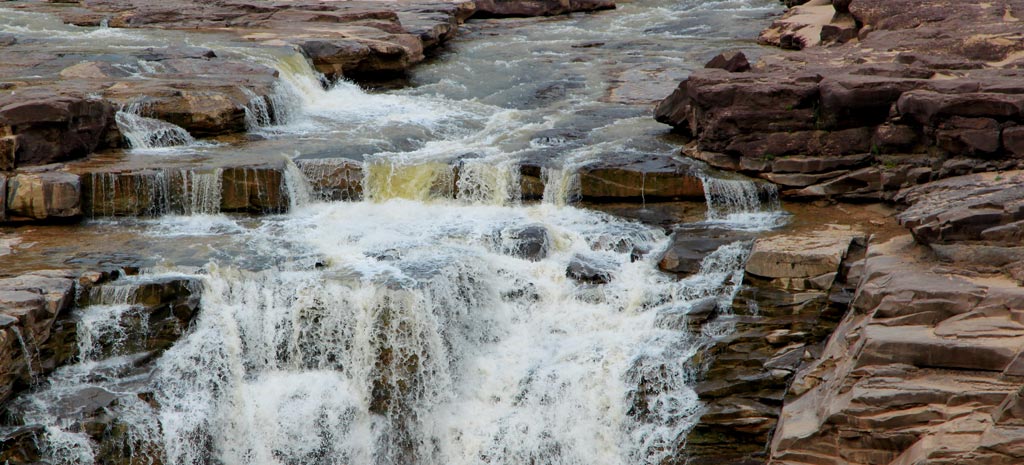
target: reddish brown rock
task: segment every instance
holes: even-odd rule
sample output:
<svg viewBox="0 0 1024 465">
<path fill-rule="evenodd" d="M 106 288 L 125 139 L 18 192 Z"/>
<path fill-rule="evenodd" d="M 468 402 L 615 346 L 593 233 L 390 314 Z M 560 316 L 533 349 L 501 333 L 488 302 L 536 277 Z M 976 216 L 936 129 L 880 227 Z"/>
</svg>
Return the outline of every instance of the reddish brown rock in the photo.
<svg viewBox="0 0 1024 465">
<path fill-rule="evenodd" d="M 104 146 L 106 134 L 114 124 L 112 104 L 101 100 L 69 95 L 55 95 L 49 92 L 29 90 L 0 97 L 0 127 L 6 126 L 10 135 L 0 138 L 0 159 L 10 160 L 9 153 L 14 152 L 14 164 L 19 166 L 50 163 L 81 157 Z"/>
<path fill-rule="evenodd" d="M 727 52 L 717 55 L 705 64 L 705 68 L 712 68 L 723 69 L 730 72 L 745 72 L 751 69 L 750 63 L 742 52 L 735 51 L 731 52 Z"/>
<path fill-rule="evenodd" d="M 579 11 L 592 11 L 616 8 L 614 1 L 608 0 L 533 0 L 529 1 L 517 0 L 476 0 L 476 15 L 482 17 L 526 17 L 559 15 Z"/>
<path fill-rule="evenodd" d="M 1017 171 L 979 174 L 951 178 L 902 191 L 896 199 L 911 205 L 898 216 L 901 223 L 909 229 L 917 240 L 925 244 L 976 241 L 994 245 L 1013 246 L 1020 245 L 1016 240 L 1019 221 L 1024 220 L 1024 173 Z"/>
<path fill-rule="evenodd" d="M 59 171 L 40 171 L 15 174 L 7 180 L 6 216 L 8 221 L 59 221 L 73 219 L 81 216 L 81 192 L 79 176 Z"/>
<path fill-rule="evenodd" d="M 306 159 L 302 160 L 296 160 L 296 164 L 310 183 L 315 195 L 325 200 L 357 200 L 362 198 L 362 183 L 363 175 L 361 163 L 345 159 Z"/>
<path fill-rule="evenodd" d="M 772 442 L 770 464 L 782 465 L 812 463 L 845 463 L 902 465 L 932 463 L 1009 464 L 1024 453 L 1024 446 L 1010 429 L 1014 424 L 1013 407 L 1020 385 L 1019 378 L 1005 377 L 1019 358 L 1024 342 L 1024 328 L 1012 310 L 1024 302 L 1024 290 L 1008 280 L 973 276 L 939 268 L 916 248 L 908 236 L 869 247 L 863 275 L 852 309 L 840 323 L 821 356 L 797 373 Z"/>
<path fill-rule="evenodd" d="M 223 169 L 222 174 L 221 201 L 220 210 L 225 212 L 278 213 L 287 211 L 289 206 L 288 190 L 286 186 L 283 166 L 237 166 Z"/>
<path fill-rule="evenodd" d="M 74 302 L 76 282 L 68 272 L 47 270 L 32 274 L 0 279 L 0 361 L 0 401 L 7 401 L 13 393 L 30 385 L 34 374 L 50 370 L 70 359 L 71 353 L 44 353 L 38 351 L 52 335 L 55 320 L 70 309 Z"/>
<path fill-rule="evenodd" d="M 1005 149 L 1016 157 L 1024 157 L 1024 126 L 1015 126 L 1004 129 L 1002 135 L 1002 144 Z"/>
<path fill-rule="evenodd" d="M 783 190 L 782 195 L 808 199 L 826 197 L 852 201 L 891 199 L 899 189 L 933 179 L 983 171 L 1021 168 L 1016 128 L 1024 124 L 1024 88 L 1019 84 L 1024 76 L 1014 65 L 1024 46 L 1016 35 L 1013 1 L 1003 0 L 990 3 L 962 3 L 952 6 L 939 0 L 920 2 L 885 2 L 873 0 L 853 0 L 841 2 L 813 1 L 792 9 L 762 34 L 762 41 L 787 48 L 804 48 L 799 53 L 765 54 L 751 71 L 739 75 L 712 69 L 697 70 L 657 107 L 654 117 L 695 140 L 685 153 L 723 169 L 740 170 L 795 189 Z M 791 156 L 819 158 L 870 154 L 883 167 L 873 170 L 823 170 L 794 176 L 771 172 L 772 159 Z"/>
<path fill-rule="evenodd" d="M 580 194 L 584 200 L 595 201 L 622 200 L 630 199 L 637 200 L 652 200 L 677 198 L 704 199 L 703 184 L 690 164 L 670 156 L 651 156 L 639 158 L 625 157 L 612 157 L 584 166 L 578 170 Z"/>
</svg>

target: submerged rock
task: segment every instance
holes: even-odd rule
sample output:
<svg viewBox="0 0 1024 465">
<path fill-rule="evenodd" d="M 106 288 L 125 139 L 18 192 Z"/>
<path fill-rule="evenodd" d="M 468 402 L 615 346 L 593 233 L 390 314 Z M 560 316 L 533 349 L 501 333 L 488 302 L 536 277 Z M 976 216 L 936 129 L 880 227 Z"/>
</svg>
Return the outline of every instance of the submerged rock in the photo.
<svg viewBox="0 0 1024 465">
<path fill-rule="evenodd" d="M 533 261 L 538 261 L 547 257 L 552 240 L 545 226 L 539 225 L 516 226 L 507 228 L 501 231 L 499 236 L 500 246 L 503 253 Z"/>
<path fill-rule="evenodd" d="M 606 264 L 594 257 L 589 257 L 579 254 L 575 254 L 570 261 L 566 269 L 566 276 L 580 282 L 592 284 L 606 284 L 610 282 L 613 276 L 613 270 Z"/>
</svg>

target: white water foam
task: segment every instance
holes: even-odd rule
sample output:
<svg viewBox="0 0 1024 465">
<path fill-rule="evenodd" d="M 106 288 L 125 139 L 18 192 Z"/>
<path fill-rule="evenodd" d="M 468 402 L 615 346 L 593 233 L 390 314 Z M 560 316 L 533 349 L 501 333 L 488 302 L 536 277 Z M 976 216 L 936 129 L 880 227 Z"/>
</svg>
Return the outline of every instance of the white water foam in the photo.
<svg viewBox="0 0 1024 465">
<path fill-rule="evenodd" d="M 699 278 L 678 282 L 655 271 L 652 260 L 632 261 L 632 250 L 663 248 L 663 235 L 644 227 L 573 208 L 427 204 L 395 200 L 379 203 L 314 204 L 286 222 L 282 229 L 321 254 L 326 268 L 320 271 L 276 270 L 257 273 L 211 267 L 203 302 L 204 311 L 193 332 L 161 358 L 157 388 L 169 463 L 392 463 L 455 464 L 502 463 L 591 464 L 656 463 L 670 452 L 677 437 L 690 425 L 697 406 L 687 361 L 699 345 L 685 329 L 658 327 L 659 314 L 710 297 L 731 301 L 746 249 L 723 249 Z M 524 224 L 538 224 L 550 237 L 548 256 L 536 262 L 504 254 L 503 232 Z M 568 279 L 564 270 L 576 255 L 610 267 L 611 283 L 597 288 Z M 666 390 L 655 395 L 637 394 L 639 379 L 650 380 L 657 373 Z M 643 395 L 648 414 L 633 417 L 630 400 Z"/>
<path fill-rule="evenodd" d="M 774 184 L 741 179 L 723 179 L 703 175 L 702 179 L 707 207 L 707 222 L 725 225 L 736 229 L 759 230 L 771 229 L 782 225 L 785 221 L 786 213 L 782 211 L 777 188 Z"/>
</svg>

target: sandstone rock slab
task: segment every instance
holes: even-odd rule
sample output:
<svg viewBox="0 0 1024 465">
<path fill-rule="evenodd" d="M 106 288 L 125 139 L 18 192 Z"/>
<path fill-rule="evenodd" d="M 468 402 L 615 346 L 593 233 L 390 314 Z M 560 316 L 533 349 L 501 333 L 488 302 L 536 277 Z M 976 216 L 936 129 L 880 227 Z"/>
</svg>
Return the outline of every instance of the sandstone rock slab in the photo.
<svg viewBox="0 0 1024 465">
<path fill-rule="evenodd" d="M 811 278 L 837 272 L 840 264 L 858 233 L 847 228 L 832 228 L 801 235 L 780 235 L 756 240 L 746 265 L 746 272 L 765 278 Z"/>
<path fill-rule="evenodd" d="M 61 171 L 21 172 L 7 179 L 6 213 L 10 221 L 50 220 L 65 220 L 81 216 L 81 192 L 79 176 Z"/>
</svg>

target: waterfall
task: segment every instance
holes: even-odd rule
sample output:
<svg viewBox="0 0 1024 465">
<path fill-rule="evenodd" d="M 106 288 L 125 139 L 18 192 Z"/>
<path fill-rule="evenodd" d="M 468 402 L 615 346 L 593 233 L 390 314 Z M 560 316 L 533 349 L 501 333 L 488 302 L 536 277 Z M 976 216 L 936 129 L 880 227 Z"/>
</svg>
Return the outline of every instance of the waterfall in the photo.
<svg viewBox="0 0 1024 465">
<path fill-rule="evenodd" d="M 520 182 L 520 169 L 517 163 L 511 160 L 496 162 L 481 158 L 464 160 L 458 165 L 456 188 L 458 198 L 464 202 L 477 204 L 513 205 L 519 202 L 522 197 Z"/>
<path fill-rule="evenodd" d="M 741 179 L 723 179 L 703 175 L 702 179 L 707 207 L 707 219 L 712 222 L 722 222 L 744 229 L 769 229 L 779 224 L 783 217 L 777 188 L 774 184 Z"/>
<path fill-rule="evenodd" d="M 121 133 L 128 142 L 130 148 L 137 149 L 149 149 L 191 145 L 196 143 L 195 139 L 184 129 L 176 125 L 142 115 L 145 105 L 141 102 L 134 102 L 115 113 L 115 120 Z"/>
<path fill-rule="evenodd" d="M 287 159 L 282 180 L 284 184 L 282 191 L 287 192 L 289 201 L 289 210 L 293 211 L 297 208 L 301 207 L 310 203 L 314 197 L 313 188 L 309 180 L 301 169 L 290 159 Z"/>
<path fill-rule="evenodd" d="M 208 172 L 199 172 L 188 169 L 180 169 L 178 175 L 181 181 L 181 205 L 182 211 L 185 215 L 216 214 L 220 212 L 221 205 L 222 177 L 223 170 L 219 167 Z"/>
<path fill-rule="evenodd" d="M 159 359 L 147 383 L 129 382 L 132 356 L 125 334 L 135 334 L 133 281 L 94 290 L 80 320 L 80 362 L 57 373 L 49 387 L 13 408 L 47 427 L 53 463 L 92 463 L 101 451 L 76 427 L 77 413 L 59 411 L 63 397 L 94 386 L 117 393 L 116 417 L 132 423 L 128 435 L 138 464 L 154 454 L 166 464 L 247 463 L 270 465 L 293 463 L 436 464 L 658 464 L 675 450 L 678 438 L 692 425 L 699 405 L 690 386 L 697 374 L 689 359 L 705 345 L 704 336 L 667 321 L 665 315 L 684 313 L 703 299 L 730 302 L 741 277 L 746 245 L 726 246 L 708 258 L 701 273 L 682 282 L 655 270 L 656 252 L 637 261 L 636 250 L 659 250 L 668 245 L 661 231 L 585 210 L 539 205 L 527 207 L 443 202 L 425 204 L 396 199 L 378 202 L 310 203 L 270 231 L 253 231 L 254 239 L 270 233 L 321 257 L 322 268 L 294 267 L 248 270 L 212 265 L 195 277 L 203 282 L 202 311 L 190 331 Z M 567 278 L 566 269 L 579 259 L 603 268 L 610 280 L 600 286 Z"/>
<path fill-rule="evenodd" d="M 542 198 L 543 202 L 555 205 L 564 206 L 578 201 L 581 196 L 580 193 L 579 176 L 575 169 L 569 168 L 564 168 L 558 169 L 544 167 L 541 171 L 541 175 L 544 185 L 544 189 Z"/>
</svg>

